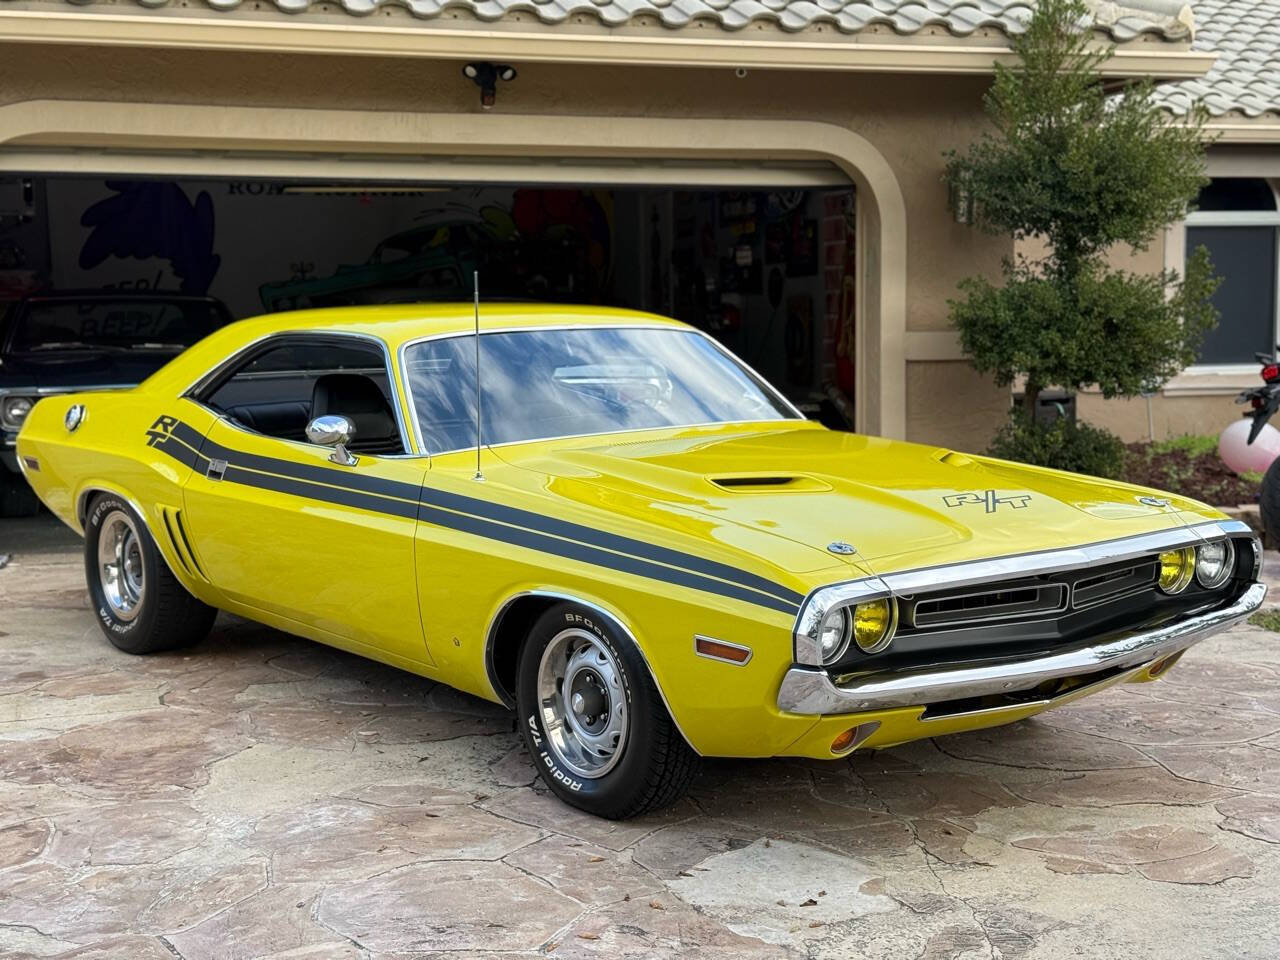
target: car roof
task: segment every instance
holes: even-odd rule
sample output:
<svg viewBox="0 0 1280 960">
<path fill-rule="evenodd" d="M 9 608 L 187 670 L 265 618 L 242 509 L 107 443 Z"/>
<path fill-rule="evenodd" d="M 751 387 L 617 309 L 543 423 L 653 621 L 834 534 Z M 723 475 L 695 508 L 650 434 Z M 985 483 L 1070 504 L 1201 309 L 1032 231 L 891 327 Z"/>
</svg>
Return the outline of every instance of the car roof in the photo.
<svg viewBox="0 0 1280 960">
<path fill-rule="evenodd" d="M 469 334 L 474 328 L 474 306 L 470 303 L 418 303 L 326 308 L 275 313 L 237 321 L 220 328 L 198 342 L 147 381 L 151 389 L 180 392 L 225 364 L 227 360 L 266 338 L 291 334 L 351 334 L 380 339 L 394 357 L 404 343 L 430 337 Z M 610 307 L 522 303 L 481 303 L 480 314 L 481 331 L 632 325 L 669 327 L 678 330 L 694 329 L 676 320 L 643 312 Z"/>
<path fill-rule="evenodd" d="M 471 332 L 475 324 L 475 308 L 471 302 L 458 303 L 402 303 L 292 311 L 267 315 L 237 322 L 223 329 L 225 334 L 239 334 L 248 340 L 283 332 L 357 333 L 379 337 L 393 348 L 413 339 Z M 530 303 L 493 302 L 487 304 L 482 301 L 480 308 L 480 330 L 544 328 L 571 326 L 600 326 L 626 324 L 655 325 L 686 328 L 680 321 L 650 313 L 611 307 Z"/>
</svg>

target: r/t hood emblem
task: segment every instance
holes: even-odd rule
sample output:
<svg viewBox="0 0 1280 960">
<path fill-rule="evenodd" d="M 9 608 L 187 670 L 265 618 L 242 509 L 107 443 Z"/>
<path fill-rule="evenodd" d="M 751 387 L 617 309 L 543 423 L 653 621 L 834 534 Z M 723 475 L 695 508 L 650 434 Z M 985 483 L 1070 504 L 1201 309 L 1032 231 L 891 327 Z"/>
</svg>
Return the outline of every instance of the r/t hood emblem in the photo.
<svg viewBox="0 0 1280 960">
<path fill-rule="evenodd" d="M 977 504 L 984 505 L 986 513 L 994 513 L 999 506 L 1007 504 L 1015 509 L 1021 509 L 1026 507 L 1031 499 L 1030 495 L 1016 495 L 998 496 L 995 490 L 989 489 L 984 491 L 960 493 L 944 496 L 944 502 L 948 508 L 958 508 L 966 505 Z"/>
</svg>

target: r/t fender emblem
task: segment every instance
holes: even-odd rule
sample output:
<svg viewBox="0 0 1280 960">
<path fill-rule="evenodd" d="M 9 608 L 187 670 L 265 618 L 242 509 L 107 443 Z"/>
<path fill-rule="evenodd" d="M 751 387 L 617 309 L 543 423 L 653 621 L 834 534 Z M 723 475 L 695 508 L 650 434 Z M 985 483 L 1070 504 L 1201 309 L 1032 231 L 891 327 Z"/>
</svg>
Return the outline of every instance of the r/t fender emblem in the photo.
<svg viewBox="0 0 1280 960">
<path fill-rule="evenodd" d="M 154 447 L 166 441 L 179 421 L 174 416 L 160 415 L 146 432 L 147 446 Z"/>
<path fill-rule="evenodd" d="M 981 492 L 970 492 L 948 495 L 943 498 L 947 507 L 954 508 L 972 504 L 980 504 L 984 505 L 986 513 L 994 513 L 1000 505 L 1007 504 L 1015 509 L 1022 509 L 1026 507 L 1031 499 L 1031 495 L 1021 495 L 997 496 L 995 490 L 989 489 Z"/>
</svg>

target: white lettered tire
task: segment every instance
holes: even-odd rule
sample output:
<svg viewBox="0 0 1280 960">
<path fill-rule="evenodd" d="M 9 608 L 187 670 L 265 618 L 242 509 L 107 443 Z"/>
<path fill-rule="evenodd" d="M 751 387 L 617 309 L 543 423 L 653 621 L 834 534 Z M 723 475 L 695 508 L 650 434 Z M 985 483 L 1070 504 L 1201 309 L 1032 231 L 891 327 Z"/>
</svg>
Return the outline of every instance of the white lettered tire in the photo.
<svg viewBox="0 0 1280 960">
<path fill-rule="evenodd" d="M 517 670 L 518 725 L 540 775 L 557 797 L 570 804 L 607 819 L 625 819 L 668 805 L 684 794 L 697 772 L 698 757 L 676 728 L 640 654 L 628 636 L 610 619 L 591 609 L 566 601 L 551 608 L 537 620 L 521 650 Z"/>
<path fill-rule="evenodd" d="M 96 618 L 107 639 L 120 650 L 133 654 L 146 654 L 185 647 L 200 641 L 209 633 L 217 611 L 193 597 L 172 574 L 141 519 L 125 499 L 113 494 L 99 494 L 89 503 L 85 523 L 85 564 L 87 583 Z"/>
</svg>

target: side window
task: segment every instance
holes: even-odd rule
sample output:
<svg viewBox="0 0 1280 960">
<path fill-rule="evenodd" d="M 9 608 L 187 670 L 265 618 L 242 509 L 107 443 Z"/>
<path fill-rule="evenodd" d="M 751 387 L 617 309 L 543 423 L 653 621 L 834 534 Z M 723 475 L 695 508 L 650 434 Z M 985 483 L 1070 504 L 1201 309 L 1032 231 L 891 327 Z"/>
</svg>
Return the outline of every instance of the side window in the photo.
<svg viewBox="0 0 1280 960">
<path fill-rule="evenodd" d="M 405 453 L 388 382 L 384 354 L 376 347 L 353 341 L 313 339 L 281 339 L 249 357 L 199 396 L 200 400 L 244 428 L 278 439 L 306 442 L 306 425 L 321 415 L 345 415 L 356 427 L 351 450 L 376 455 Z"/>
</svg>

